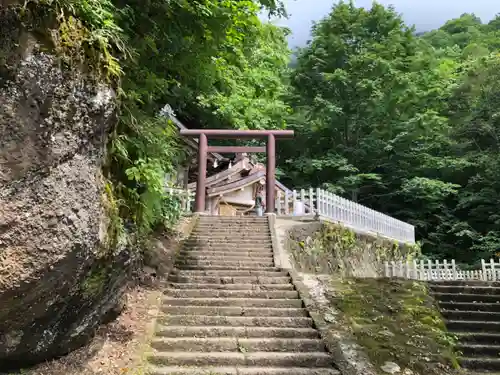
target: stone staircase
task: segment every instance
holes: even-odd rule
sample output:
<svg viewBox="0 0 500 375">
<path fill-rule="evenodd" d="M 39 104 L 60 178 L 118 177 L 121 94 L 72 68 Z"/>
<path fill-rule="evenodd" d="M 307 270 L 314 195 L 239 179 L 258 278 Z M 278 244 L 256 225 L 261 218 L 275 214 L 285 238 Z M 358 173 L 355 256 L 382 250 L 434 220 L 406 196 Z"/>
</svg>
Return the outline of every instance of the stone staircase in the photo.
<svg viewBox="0 0 500 375">
<path fill-rule="evenodd" d="M 443 281 L 430 283 L 431 292 L 438 302 L 448 330 L 458 337 L 458 351 L 461 352 L 460 362 L 463 367 L 474 371 L 491 372 L 500 372 L 500 285 L 486 282 L 462 281 Z"/>
<path fill-rule="evenodd" d="M 327 351 L 287 272 L 275 267 L 270 233 L 267 217 L 218 217 L 202 216 L 191 236 L 186 242 L 178 258 L 175 270 L 169 277 L 152 347 L 152 354 L 148 357 L 150 375 L 184 374 L 195 375 L 339 375 L 331 356 Z"/>
</svg>

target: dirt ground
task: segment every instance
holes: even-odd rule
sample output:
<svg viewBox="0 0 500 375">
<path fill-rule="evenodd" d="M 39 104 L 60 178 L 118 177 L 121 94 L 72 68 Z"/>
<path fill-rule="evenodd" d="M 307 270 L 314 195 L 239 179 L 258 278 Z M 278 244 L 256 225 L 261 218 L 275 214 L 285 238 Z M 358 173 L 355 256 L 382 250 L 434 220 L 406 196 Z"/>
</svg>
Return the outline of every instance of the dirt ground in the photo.
<svg viewBox="0 0 500 375">
<path fill-rule="evenodd" d="M 88 345 L 60 359 L 45 363 L 34 368 L 8 373 L 8 375 L 117 375 L 145 375 L 144 366 L 145 354 L 154 326 L 154 319 L 157 314 L 161 293 L 158 288 L 139 286 L 133 286 L 127 293 L 127 303 L 124 311 L 115 321 L 100 327 L 94 340 Z"/>
</svg>

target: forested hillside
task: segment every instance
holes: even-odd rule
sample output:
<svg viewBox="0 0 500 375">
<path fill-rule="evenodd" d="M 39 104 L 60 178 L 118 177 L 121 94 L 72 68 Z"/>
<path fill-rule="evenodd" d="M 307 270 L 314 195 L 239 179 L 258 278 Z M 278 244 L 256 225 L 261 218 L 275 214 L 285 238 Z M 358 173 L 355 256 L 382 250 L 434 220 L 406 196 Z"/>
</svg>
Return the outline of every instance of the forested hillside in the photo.
<svg viewBox="0 0 500 375">
<path fill-rule="evenodd" d="M 83 58 L 99 66 L 120 94 L 120 118 L 112 134 L 107 171 L 123 222 L 135 226 L 142 235 L 148 233 L 158 222 L 176 217 L 176 202 L 163 196 L 163 178 L 183 157 L 174 129 L 157 114 L 168 103 L 188 126 L 240 128 L 290 128 L 296 131 L 296 141 L 279 144 L 281 180 L 290 187 L 324 187 L 355 201 L 414 224 L 426 256 L 453 258 L 465 263 L 495 255 L 500 243 L 500 138 L 500 55 L 500 16 L 486 25 L 471 14 L 448 22 L 440 29 L 418 36 L 394 10 L 375 4 L 372 9 L 360 9 L 347 2 L 335 6 L 330 14 L 314 26 L 312 42 L 298 53 L 296 64 L 289 66 L 291 55 L 286 42 L 287 31 L 260 21 L 261 12 L 284 14 L 281 2 L 272 0 L 151 0 L 147 1 L 97 0 L 43 0 L 36 7 L 53 11 L 59 22 L 60 39 L 70 63 Z"/>
<path fill-rule="evenodd" d="M 347 3 L 334 8 L 331 14 L 314 26 L 312 43 L 300 52 L 298 65 L 291 74 L 292 95 L 289 102 L 296 112 L 289 126 L 297 131 L 299 145 L 286 150 L 282 163 L 289 177 L 284 181 L 296 186 L 323 185 L 351 199 L 392 215 L 416 225 L 418 238 L 422 240 L 424 253 L 432 257 L 454 258 L 466 262 L 494 255 L 499 248 L 499 141 L 500 127 L 498 107 L 500 98 L 499 67 L 500 17 L 486 25 L 469 13 L 448 22 L 440 29 L 418 37 L 393 10 L 375 4 L 371 10 L 358 9 Z"/>
</svg>

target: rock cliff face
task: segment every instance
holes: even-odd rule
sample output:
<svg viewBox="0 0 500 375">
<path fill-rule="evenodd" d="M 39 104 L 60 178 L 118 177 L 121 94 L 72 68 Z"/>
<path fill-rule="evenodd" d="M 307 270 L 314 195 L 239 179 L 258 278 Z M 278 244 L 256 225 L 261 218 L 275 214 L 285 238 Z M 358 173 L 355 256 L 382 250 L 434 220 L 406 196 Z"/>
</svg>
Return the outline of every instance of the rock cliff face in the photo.
<svg viewBox="0 0 500 375">
<path fill-rule="evenodd" d="M 131 260 L 127 249 L 105 249 L 109 219 L 104 182 L 101 175 L 101 167 L 108 129 L 114 119 L 115 105 L 114 93 L 108 86 L 97 83 L 81 72 L 63 68 L 56 57 L 32 35 L 17 25 L 15 13 L 0 7 L 0 128 L 0 369 L 25 365 L 63 355 L 87 342 L 92 336 L 97 326 L 119 305 Z"/>
</svg>

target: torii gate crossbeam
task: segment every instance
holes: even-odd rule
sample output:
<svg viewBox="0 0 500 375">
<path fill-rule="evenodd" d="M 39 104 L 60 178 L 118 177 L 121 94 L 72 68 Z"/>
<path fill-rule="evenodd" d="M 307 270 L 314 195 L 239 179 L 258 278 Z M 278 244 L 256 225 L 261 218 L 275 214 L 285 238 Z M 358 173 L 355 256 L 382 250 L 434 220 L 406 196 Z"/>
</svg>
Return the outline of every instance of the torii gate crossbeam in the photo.
<svg viewBox="0 0 500 375">
<path fill-rule="evenodd" d="M 266 213 L 274 213 L 275 209 L 275 181 L 276 153 L 276 140 L 293 138 L 295 131 L 287 130 L 234 130 L 212 129 L 184 129 L 180 131 L 181 136 L 195 137 L 199 137 L 198 148 L 198 174 L 195 204 L 195 212 L 200 213 L 205 211 L 206 187 L 207 157 L 208 152 L 230 153 L 249 152 L 266 152 L 267 156 L 266 171 Z M 208 146 L 208 138 L 219 139 L 267 139 L 266 148 L 262 147 L 226 146 Z"/>
</svg>

